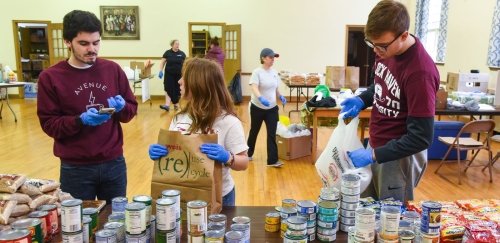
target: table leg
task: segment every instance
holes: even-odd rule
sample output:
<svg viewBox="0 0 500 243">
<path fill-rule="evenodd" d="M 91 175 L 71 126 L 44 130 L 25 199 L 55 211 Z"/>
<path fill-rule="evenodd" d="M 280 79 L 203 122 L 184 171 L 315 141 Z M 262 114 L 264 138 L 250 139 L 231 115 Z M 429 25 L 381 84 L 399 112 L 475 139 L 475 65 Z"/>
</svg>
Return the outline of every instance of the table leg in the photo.
<svg viewBox="0 0 500 243">
<path fill-rule="evenodd" d="M 317 134 L 318 122 L 318 118 L 313 112 L 313 125 L 312 148 L 312 153 L 311 158 L 312 164 L 315 164 L 316 160 L 317 146 Z"/>
<path fill-rule="evenodd" d="M 9 99 L 8 96 L 8 88 L 6 88 L 5 91 L 5 98 L 7 105 L 7 106 L 11 111 L 15 119 L 15 122 L 17 122 L 17 117 L 15 113 L 10 105 Z M 1 112 L 3 108 L 3 101 L 0 109 L 0 119 L 2 118 L 1 116 Z"/>
</svg>

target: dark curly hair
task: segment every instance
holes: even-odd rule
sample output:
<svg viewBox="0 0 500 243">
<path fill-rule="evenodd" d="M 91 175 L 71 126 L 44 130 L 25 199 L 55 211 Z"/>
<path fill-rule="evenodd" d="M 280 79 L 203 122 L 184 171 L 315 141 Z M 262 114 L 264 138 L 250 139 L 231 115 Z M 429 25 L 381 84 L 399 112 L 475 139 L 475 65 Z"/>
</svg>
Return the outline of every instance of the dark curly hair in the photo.
<svg viewBox="0 0 500 243">
<path fill-rule="evenodd" d="M 63 23 L 63 36 L 64 40 L 71 41 L 76 37 L 79 32 L 88 32 L 90 33 L 99 32 L 100 35 L 102 35 L 102 28 L 100 20 L 96 16 L 96 15 L 92 13 L 87 11 L 77 10 L 73 10 L 64 16 Z"/>
</svg>

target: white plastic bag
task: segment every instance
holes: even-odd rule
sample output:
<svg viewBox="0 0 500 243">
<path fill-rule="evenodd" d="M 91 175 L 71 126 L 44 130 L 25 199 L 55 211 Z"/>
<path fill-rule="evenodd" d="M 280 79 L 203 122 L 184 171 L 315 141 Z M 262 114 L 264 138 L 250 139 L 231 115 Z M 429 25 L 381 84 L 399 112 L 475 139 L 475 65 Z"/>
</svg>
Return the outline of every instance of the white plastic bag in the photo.
<svg viewBox="0 0 500 243">
<path fill-rule="evenodd" d="M 340 114 L 338 120 L 338 125 L 334 130 L 329 140 L 327 145 L 316 162 L 316 168 L 319 175 L 325 186 L 334 187 L 340 190 L 341 178 L 343 173 L 358 174 L 361 178 L 361 182 L 360 191 L 363 192 L 371 182 L 372 174 L 370 165 L 362 168 L 355 168 L 347 154 L 348 151 L 352 151 L 363 147 L 357 134 L 357 129 L 359 121 L 359 116 L 352 119 L 349 124 L 344 124 L 343 114 Z"/>
</svg>

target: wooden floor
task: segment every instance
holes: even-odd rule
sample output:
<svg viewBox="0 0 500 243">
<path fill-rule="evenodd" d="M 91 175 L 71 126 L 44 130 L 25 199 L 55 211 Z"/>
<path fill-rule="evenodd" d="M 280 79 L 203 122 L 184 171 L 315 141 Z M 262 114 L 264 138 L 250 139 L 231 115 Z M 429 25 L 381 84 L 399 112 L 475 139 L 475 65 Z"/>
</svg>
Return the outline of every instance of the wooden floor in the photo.
<svg viewBox="0 0 500 243">
<path fill-rule="evenodd" d="M 286 161 L 283 168 L 269 168 L 265 166 L 266 156 L 265 125 L 260 132 L 254 157 L 247 170 L 242 172 L 231 172 L 236 182 L 236 205 L 279 205 L 282 199 L 287 198 L 316 200 L 321 187 L 321 183 L 314 167 L 310 161 L 311 157 L 306 157 L 292 161 Z M 42 132 L 36 114 L 36 100 L 30 99 L 11 99 L 12 106 L 19 119 L 16 124 L 11 112 L 4 106 L 0 123 L 0 173 L 22 173 L 31 178 L 42 178 L 59 179 L 59 160 L 53 154 L 52 147 L 53 143 L 52 139 Z M 123 124 L 125 139 L 124 147 L 128 170 L 128 183 L 127 196 L 150 193 L 150 183 L 153 163 L 148 157 L 148 145 L 156 141 L 159 129 L 168 127 L 173 112 L 168 113 L 158 108 L 161 100 L 154 100 L 152 108 L 148 103 L 140 104 L 137 117 L 127 124 Z M 433 173 L 439 161 L 430 161 L 423 178 L 416 190 L 416 200 L 430 199 L 439 200 L 450 200 L 470 198 L 500 198 L 500 162 L 496 163 L 493 170 L 494 176 L 494 183 L 489 183 L 487 170 L 483 173 L 480 168 L 470 168 L 465 177 L 461 186 L 457 186 L 457 176 L 454 170 L 456 163 L 446 165 L 440 170 L 442 177 Z M 319 148 L 323 149 L 334 127 L 320 127 L 319 132 Z M 249 129 L 248 107 L 246 103 L 238 108 L 246 133 Z M 500 144 L 493 142 L 494 151 L 500 151 Z M 298 121 L 298 113 L 292 113 L 292 121 Z M 285 108 L 287 113 L 296 104 L 290 104 Z M 480 159 L 484 159 L 486 154 L 480 154 Z M 281 110 L 282 115 L 286 113 Z"/>
</svg>

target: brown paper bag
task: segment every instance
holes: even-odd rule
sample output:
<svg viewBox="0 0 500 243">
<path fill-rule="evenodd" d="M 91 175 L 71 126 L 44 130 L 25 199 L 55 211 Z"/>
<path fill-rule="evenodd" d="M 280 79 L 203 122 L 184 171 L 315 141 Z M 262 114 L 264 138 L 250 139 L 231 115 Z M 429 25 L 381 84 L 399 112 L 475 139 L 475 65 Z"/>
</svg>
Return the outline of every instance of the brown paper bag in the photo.
<svg viewBox="0 0 500 243">
<path fill-rule="evenodd" d="M 213 213 L 219 213 L 222 209 L 222 165 L 210 159 L 200 151 L 199 147 L 204 143 L 217 143 L 217 134 L 198 134 L 184 135 L 179 132 L 169 131 L 161 129 L 159 134 L 158 143 L 166 146 L 170 153 L 165 157 L 155 160 L 154 165 L 151 186 L 151 195 L 153 199 L 160 198 L 162 190 L 173 189 L 181 191 L 181 203 L 182 219 L 186 219 L 186 206 L 187 202 L 195 200 L 202 200 L 208 203 L 208 212 Z"/>
<path fill-rule="evenodd" d="M 326 85 L 331 88 L 338 89 L 342 88 L 345 82 L 345 67 L 341 66 L 326 66 L 325 82 L 325 86 Z"/>
<path fill-rule="evenodd" d="M 347 66 L 345 70 L 345 83 L 344 87 L 347 88 L 352 89 L 350 90 L 354 91 L 359 88 L 359 75 L 360 69 L 359 67 L 351 66 Z"/>
</svg>

